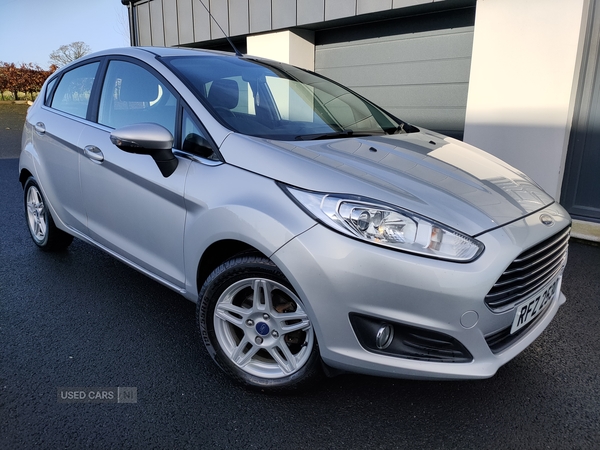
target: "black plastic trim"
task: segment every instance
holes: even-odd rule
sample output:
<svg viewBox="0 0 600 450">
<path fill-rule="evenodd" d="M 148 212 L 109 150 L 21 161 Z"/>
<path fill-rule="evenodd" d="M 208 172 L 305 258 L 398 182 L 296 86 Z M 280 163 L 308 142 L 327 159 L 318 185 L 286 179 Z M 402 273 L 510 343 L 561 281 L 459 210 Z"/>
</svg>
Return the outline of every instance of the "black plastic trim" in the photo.
<svg viewBox="0 0 600 450">
<path fill-rule="evenodd" d="M 361 346 L 367 351 L 378 354 L 414 360 L 444 363 L 468 363 L 473 361 L 473 357 L 463 344 L 453 337 L 446 334 L 431 330 L 355 313 L 350 313 L 349 317 L 353 330 Z M 392 326 L 394 330 L 394 336 L 390 345 L 385 349 L 379 349 L 376 344 L 375 339 L 378 330 L 384 323 Z"/>
</svg>

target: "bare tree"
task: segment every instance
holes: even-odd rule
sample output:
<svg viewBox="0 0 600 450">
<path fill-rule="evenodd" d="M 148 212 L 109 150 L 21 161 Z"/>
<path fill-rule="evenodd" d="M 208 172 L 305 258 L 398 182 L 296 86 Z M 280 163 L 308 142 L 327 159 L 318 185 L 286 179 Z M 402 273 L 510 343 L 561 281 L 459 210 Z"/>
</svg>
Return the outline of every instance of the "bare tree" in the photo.
<svg viewBox="0 0 600 450">
<path fill-rule="evenodd" d="M 63 45 L 61 46 L 50 54 L 50 63 L 60 67 L 86 55 L 91 52 L 91 48 L 85 43 L 80 41 L 76 41 L 68 45 Z"/>
</svg>

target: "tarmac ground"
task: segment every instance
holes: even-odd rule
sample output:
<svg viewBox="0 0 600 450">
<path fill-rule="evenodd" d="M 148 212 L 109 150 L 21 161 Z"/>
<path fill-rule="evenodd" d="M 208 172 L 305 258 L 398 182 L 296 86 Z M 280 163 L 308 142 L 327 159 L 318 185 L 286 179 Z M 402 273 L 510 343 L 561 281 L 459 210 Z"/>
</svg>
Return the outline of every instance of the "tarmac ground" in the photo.
<svg viewBox="0 0 600 450">
<path fill-rule="evenodd" d="M 24 219 L 23 192 L 18 179 L 18 156 L 25 106 L 6 107 L 0 104 L 0 449 L 116 448 L 299 449 L 597 449 L 600 441 L 600 248 L 572 238 L 562 287 L 567 299 L 548 328 L 531 346 L 487 380 L 452 382 L 415 381 L 346 375 L 325 379 L 316 387 L 303 393 L 275 396 L 245 389 L 223 376 L 202 347 L 195 325 L 195 305 L 77 238 L 66 252 L 50 253 L 40 252 L 30 239 Z M 135 403 L 61 403 L 60 387 L 121 387 L 137 389 Z"/>
</svg>

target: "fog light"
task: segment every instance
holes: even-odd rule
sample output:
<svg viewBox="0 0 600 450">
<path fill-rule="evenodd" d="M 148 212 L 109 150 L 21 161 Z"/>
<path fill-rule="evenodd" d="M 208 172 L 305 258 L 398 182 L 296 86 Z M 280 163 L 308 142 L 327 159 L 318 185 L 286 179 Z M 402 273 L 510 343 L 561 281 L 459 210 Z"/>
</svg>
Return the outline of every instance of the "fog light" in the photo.
<svg viewBox="0 0 600 450">
<path fill-rule="evenodd" d="M 377 332 L 375 342 L 378 349 L 383 350 L 387 348 L 392 343 L 394 335 L 394 331 L 393 327 L 389 324 L 383 323 Z"/>
</svg>

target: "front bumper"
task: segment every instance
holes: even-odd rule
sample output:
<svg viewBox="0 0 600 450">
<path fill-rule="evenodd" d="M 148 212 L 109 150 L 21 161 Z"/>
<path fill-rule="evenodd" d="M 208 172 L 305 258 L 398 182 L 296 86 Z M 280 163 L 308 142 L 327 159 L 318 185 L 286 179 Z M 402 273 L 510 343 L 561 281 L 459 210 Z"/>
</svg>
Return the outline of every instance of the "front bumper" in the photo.
<svg viewBox="0 0 600 450">
<path fill-rule="evenodd" d="M 569 225 L 570 219 L 564 209 L 555 204 L 520 220 L 476 237 L 485 245 L 485 252 L 474 262 L 463 264 L 437 260 L 391 250 L 348 238 L 318 224 L 289 242 L 271 257 L 296 289 L 313 321 L 322 358 L 326 364 L 339 369 L 381 376 L 426 379 L 474 379 L 491 377 L 504 364 L 521 352 L 539 336 L 552 320 L 566 299 L 560 291 L 560 279 L 556 294 L 543 314 L 502 351 L 493 354 L 485 338 L 511 326 L 516 307 L 500 313 L 493 312 L 484 304 L 484 298 L 503 272 L 522 251 L 548 238 Z M 379 320 L 447 336 L 466 349 L 469 355 L 468 361 L 446 362 L 389 355 L 368 350 L 361 344 L 350 319 L 357 316 Z M 538 217 L 543 213 L 551 215 L 556 223 L 551 227 L 542 224 Z"/>
</svg>

